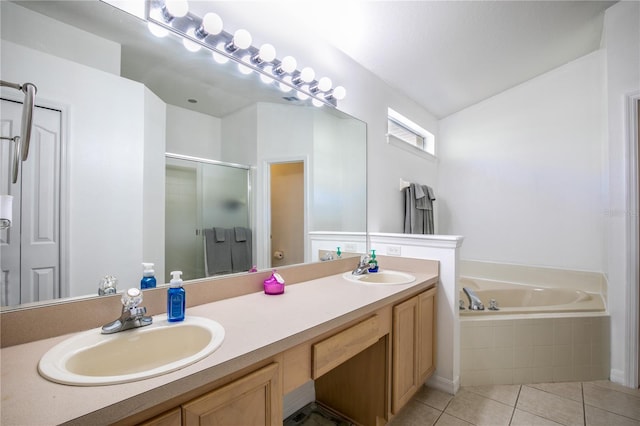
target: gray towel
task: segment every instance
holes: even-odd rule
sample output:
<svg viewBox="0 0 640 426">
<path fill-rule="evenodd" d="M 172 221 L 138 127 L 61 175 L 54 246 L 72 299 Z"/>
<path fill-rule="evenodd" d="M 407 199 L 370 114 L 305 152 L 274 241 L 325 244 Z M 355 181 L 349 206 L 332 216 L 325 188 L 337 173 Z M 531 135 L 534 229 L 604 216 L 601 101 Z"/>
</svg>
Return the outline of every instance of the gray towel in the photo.
<svg viewBox="0 0 640 426">
<path fill-rule="evenodd" d="M 215 235 L 215 241 L 218 242 L 224 242 L 225 240 L 225 228 L 215 227 L 213 228 Z"/>
<path fill-rule="evenodd" d="M 428 194 L 428 196 L 430 199 L 430 200 L 434 201 L 436 200 L 433 189 L 431 187 L 427 186 L 426 186 Z"/>
<path fill-rule="evenodd" d="M 233 272 L 244 272 L 249 271 L 252 266 L 252 246 L 251 229 L 240 227 L 234 227 L 236 238 L 231 241 L 231 255 Z M 239 235 L 243 235 L 244 239 L 239 241 L 238 237 Z"/>
<path fill-rule="evenodd" d="M 205 229 L 204 232 L 205 236 L 206 254 L 207 270 L 209 276 L 219 274 L 232 272 L 231 246 L 230 244 L 231 238 L 225 238 L 225 232 L 224 228 L 215 228 L 216 232 L 214 229 Z M 218 241 L 218 235 L 222 235 L 222 241 Z"/>
<path fill-rule="evenodd" d="M 416 196 L 416 189 L 420 185 L 412 184 L 404 190 L 404 233 L 411 234 L 434 234 L 434 223 L 431 197 L 423 195 L 419 200 Z M 429 194 L 429 187 L 420 188 L 420 192 L 424 194 Z"/>
<path fill-rule="evenodd" d="M 415 193 L 415 208 L 425 210 L 431 210 L 432 206 L 431 199 L 427 196 L 428 192 L 427 186 L 423 185 L 418 185 L 416 184 L 414 189 Z"/>
<path fill-rule="evenodd" d="M 238 242 L 243 242 L 247 240 L 246 232 L 245 228 L 241 227 L 236 227 L 234 228 L 235 236 L 235 241 Z"/>
</svg>

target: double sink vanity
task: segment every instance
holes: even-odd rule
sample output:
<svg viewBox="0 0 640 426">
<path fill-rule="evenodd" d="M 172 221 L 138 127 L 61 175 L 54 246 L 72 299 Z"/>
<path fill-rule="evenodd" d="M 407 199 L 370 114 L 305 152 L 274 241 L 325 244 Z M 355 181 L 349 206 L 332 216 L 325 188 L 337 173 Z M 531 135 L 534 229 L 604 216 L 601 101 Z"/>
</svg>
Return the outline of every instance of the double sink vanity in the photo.
<svg viewBox="0 0 640 426">
<path fill-rule="evenodd" d="M 385 425 L 408 401 L 435 369 L 435 298 L 439 276 L 438 261 L 386 258 L 380 260 L 383 273 L 352 277 L 354 258 L 279 269 L 287 284 L 284 295 L 264 295 L 260 287 L 268 272 L 201 281 L 186 286 L 188 307 L 184 323 L 168 323 L 162 312 L 166 288 L 145 291 L 145 305 L 154 318 L 153 325 L 102 336 L 98 324 L 118 312 L 119 296 L 59 304 L 55 309 L 63 311 L 42 320 L 40 329 L 20 329 L 19 322 L 36 318 L 38 309 L 2 313 L 2 424 L 146 424 L 161 425 L 202 424 L 282 425 L 283 419 L 283 397 L 313 380 L 316 400 L 363 425 Z M 47 323 L 84 310 L 96 313 L 87 330 Z"/>
</svg>

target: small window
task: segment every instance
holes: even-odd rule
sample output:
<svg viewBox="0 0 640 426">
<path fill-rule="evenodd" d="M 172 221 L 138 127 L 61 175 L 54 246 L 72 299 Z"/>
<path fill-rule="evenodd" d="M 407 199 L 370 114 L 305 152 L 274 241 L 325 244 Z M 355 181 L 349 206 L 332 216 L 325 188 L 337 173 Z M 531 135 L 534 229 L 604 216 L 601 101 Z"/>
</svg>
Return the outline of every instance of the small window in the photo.
<svg viewBox="0 0 640 426">
<path fill-rule="evenodd" d="M 388 112 L 388 126 L 387 135 L 390 142 L 397 146 L 395 142 L 400 141 L 411 146 L 416 149 L 427 153 L 435 157 L 435 136 L 429 132 L 389 107 Z"/>
</svg>

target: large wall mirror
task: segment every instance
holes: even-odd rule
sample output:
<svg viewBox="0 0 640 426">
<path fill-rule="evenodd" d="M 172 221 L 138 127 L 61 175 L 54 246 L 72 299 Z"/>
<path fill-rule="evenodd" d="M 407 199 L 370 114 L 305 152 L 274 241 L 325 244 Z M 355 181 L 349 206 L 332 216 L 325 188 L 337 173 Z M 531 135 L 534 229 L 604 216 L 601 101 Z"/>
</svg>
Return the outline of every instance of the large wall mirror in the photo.
<svg viewBox="0 0 640 426">
<path fill-rule="evenodd" d="M 317 108 L 260 81 L 259 76 L 238 74 L 236 63 L 217 64 L 207 51 L 188 52 L 176 37 L 156 38 L 141 20 L 98 0 L 84 1 L 1 1 L 1 80 L 33 83 L 38 87 L 29 162 L 23 163 L 18 184 L 10 183 L 11 145 L 0 145 L 0 194 L 14 195 L 13 226 L 0 232 L 3 309 L 71 297 L 96 296 L 100 280 L 106 275 L 117 276 L 119 289 L 139 286 L 143 262 L 153 262 L 159 284 L 168 281 L 167 270 L 194 268 L 184 278 L 193 279 L 240 271 L 220 271 L 206 263 L 205 231 L 214 229 L 247 230 L 236 235 L 249 236 L 249 263 L 261 269 L 318 261 L 320 250 L 331 250 L 342 244 L 342 251 L 362 252 L 366 247 L 366 124 L 330 107 Z M 19 124 L 20 100 L 13 93 L 2 91 L 1 130 L 3 135 Z M 168 252 L 191 253 L 186 259 L 172 259 Z M 207 166 L 228 167 L 231 173 L 207 170 Z M 209 191 L 223 194 L 215 201 L 207 201 Z M 203 222 L 217 208 L 222 216 Z M 187 192 L 204 190 L 203 199 Z"/>
</svg>

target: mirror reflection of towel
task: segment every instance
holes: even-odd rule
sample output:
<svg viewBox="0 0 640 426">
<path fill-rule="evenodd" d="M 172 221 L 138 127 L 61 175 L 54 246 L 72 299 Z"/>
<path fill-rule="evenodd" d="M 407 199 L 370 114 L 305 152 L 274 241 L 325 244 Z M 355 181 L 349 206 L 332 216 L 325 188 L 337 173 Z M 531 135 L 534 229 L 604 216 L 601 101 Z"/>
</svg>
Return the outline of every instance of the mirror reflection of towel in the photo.
<svg viewBox="0 0 640 426">
<path fill-rule="evenodd" d="M 231 243 L 231 255 L 233 272 L 247 272 L 252 266 L 252 253 L 251 230 L 243 227 L 234 227 L 235 237 Z"/>
<path fill-rule="evenodd" d="M 247 240 L 246 232 L 245 228 L 241 227 L 236 227 L 234 228 L 235 236 L 235 241 L 238 242 L 243 242 Z"/>
<path fill-rule="evenodd" d="M 215 236 L 215 242 L 224 242 L 225 240 L 225 228 L 215 227 L 213 229 Z"/>
<path fill-rule="evenodd" d="M 232 272 L 231 246 L 230 242 L 231 238 L 226 238 L 225 234 L 230 231 L 223 228 L 204 229 L 206 256 L 205 260 L 207 263 L 207 272 L 209 276 L 219 274 Z"/>
</svg>

